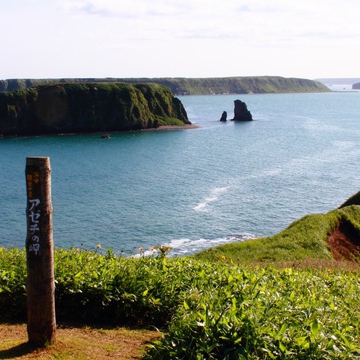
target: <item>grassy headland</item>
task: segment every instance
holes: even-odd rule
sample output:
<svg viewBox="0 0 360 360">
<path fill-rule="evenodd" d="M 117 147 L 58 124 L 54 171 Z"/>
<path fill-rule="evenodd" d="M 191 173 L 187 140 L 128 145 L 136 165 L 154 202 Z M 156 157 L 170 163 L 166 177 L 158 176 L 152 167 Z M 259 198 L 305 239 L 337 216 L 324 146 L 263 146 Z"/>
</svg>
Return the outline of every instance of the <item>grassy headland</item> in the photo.
<svg viewBox="0 0 360 360">
<path fill-rule="evenodd" d="M 360 246 L 360 205 L 352 205 L 337 209 L 325 214 L 313 214 L 307 215 L 291 224 L 289 227 L 279 233 L 269 237 L 256 239 L 239 243 L 233 243 L 209 249 L 195 255 L 197 259 L 209 261 L 217 261 L 225 256 L 230 261 L 241 264 L 262 263 L 301 261 L 310 259 L 315 260 L 341 260 L 341 254 L 337 253 L 336 242 L 330 242 L 331 237 L 335 232 L 343 234 L 349 239 L 356 239 Z M 347 252 L 343 254 L 343 260 L 357 260 L 360 254 L 354 249 L 355 252 Z"/>
<path fill-rule="evenodd" d="M 290 225 L 287 229 L 271 237 L 218 247 L 187 258 L 167 258 L 161 249 L 156 257 L 124 258 L 117 256 L 110 250 L 102 254 L 97 249 L 90 251 L 75 249 L 55 251 L 56 305 L 57 318 L 62 321 L 77 321 L 85 324 L 130 325 L 162 328 L 164 336 L 150 345 L 144 359 L 354 359 L 360 358 L 360 309 L 358 305 L 358 295 L 360 283 L 358 263 L 359 259 L 360 217 L 359 193 L 340 207 L 326 214 L 308 215 Z M 26 253 L 21 249 L 0 249 L 0 318 L 2 322 L 12 319 L 24 320 L 26 315 Z"/>
<path fill-rule="evenodd" d="M 180 100 L 174 97 L 167 87 L 157 84 L 94 83 L 64 83 L 66 84 L 42 85 L 8 92 L 0 93 L 0 133 L 4 135 L 32 135 L 70 133 L 105 132 L 150 129 L 166 125 L 183 126 L 190 123 L 185 110 Z"/>
<path fill-rule="evenodd" d="M 189 95 L 222 94 L 275 93 L 295 93 L 318 92 L 326 92 L 330 91 L 326 86 L 319 82 L 307 79 L 295 78 L 286 78 L 278 76 L 249 76 L 247 77 L 233 77 L 211 78 L 75 78 L 53 79 L 10 79 L 0 81 L 0 93 L 42 85 L 62 84 L 71 83 L 108 83 L 121 82 L 133 84 L 146 83 L 155 83 L 169 87 L 174 95 Z"/>
</svg>

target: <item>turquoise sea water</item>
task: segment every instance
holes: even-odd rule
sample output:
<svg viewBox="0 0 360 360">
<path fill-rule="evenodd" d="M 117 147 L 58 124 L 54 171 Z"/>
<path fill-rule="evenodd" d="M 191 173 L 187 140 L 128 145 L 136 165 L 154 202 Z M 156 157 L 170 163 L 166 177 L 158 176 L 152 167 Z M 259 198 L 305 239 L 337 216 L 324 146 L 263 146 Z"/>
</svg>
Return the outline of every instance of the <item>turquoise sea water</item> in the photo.
<svg viewBox="0 0 360 360">
<path fill-rule="evenodd" d="M 172 255 L 185 255 L 223 243 L 274 234 L 305 214 L 331 211 L 360 189 L 360 92 L 339 92 L 322 94 L 229 95 L 179 97 L 187 110 L 190 121 L 200 127 L 192 130 L 152 131 L 112 134 L 110 139 L 103 139 L 98 135 L 41 137 L 0 139 L 0 246 L 24 248 L 26 234 L 26 215 L 25 164 L 27 156 L 49 156 L 51 160 L 54 237 L 56 247 L 68 248 L 72 246 L 93 249 L 100 243 L 103 249 L 112 248 L 118 253 L 122 251 L 127 255 L 137 253 L 140 246 L 144 248 L 165 244 L 173 247 Z M 233 115 L 233 102 L 236 98 L 245 101 L 255 120 L 247 123 L 219 122 L 222 111 L 227 110 L 229 120 Z"/>
</svg>

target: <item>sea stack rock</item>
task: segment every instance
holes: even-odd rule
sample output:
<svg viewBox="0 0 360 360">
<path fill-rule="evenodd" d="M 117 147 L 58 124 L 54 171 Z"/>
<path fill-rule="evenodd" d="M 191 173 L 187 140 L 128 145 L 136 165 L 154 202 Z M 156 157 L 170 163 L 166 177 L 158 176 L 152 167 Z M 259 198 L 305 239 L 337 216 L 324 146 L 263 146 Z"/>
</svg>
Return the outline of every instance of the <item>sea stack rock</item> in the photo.
<svg viewBox="0 0 360 360">
<path fill-rule="evenodd" d="M 227 120 L 227 112 L 225 111 L 224 110 L 221 116 L 220 121 L 226 122 Z"/>
<path fill-rule="evenodd" d="M 234 101 L 234 118 L 231 120 L 238 121 L 249 121 L 253 120 L 251 112 L 247 109 L 247 106 L 244 101 L 243 103 L 242 101 L 237 99 L 237 100 Z"/>
</svg>

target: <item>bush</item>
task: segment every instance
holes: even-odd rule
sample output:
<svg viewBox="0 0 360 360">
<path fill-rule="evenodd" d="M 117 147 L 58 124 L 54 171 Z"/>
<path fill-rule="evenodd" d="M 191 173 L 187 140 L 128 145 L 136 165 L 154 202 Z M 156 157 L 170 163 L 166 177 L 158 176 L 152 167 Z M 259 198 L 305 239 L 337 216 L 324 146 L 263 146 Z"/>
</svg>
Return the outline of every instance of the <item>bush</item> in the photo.
<svg viewBox="0 0 360 360">
<path fill-rule="evenodd" d="M 196 295 L 189 293 L 171 325 L 168 333 L 163 339 L 152 344 L 145 359 L 301 359 L 351 359 L 360 357 L 360 346 L 359 327 L 360 313 L 356 303 L 359 280 L 357 274 L 322 271 L 283 269 L 250 269 L 217 267 L 212 274 L 213 286 L 200 287 Z"/>
<path fill-rule="evenodd" d="M 145 359 L 328 359 L 354 359 L 360 357 L 360 310 L 358 304 L 358 293 L 360 282 L 358 271 L 330 268 L 293 268 L 255 267 L 227 264 L 225 259 L 221 262 L 211 263 L 190 258 L 142 257 L 136 259 L 116 256 L 110 251 L 103 255 L 96 251 L 55 250 L 56 308 L 57 320 L 66 319 L 88 323 L 98 322 L 115 325 L 126 324 L 161 327 L 167 333 L 162 339 L 149 345 Z M 0 301 L 2 321 L 18 316 L 26 317 L 26 268 L 25 251 L 0 249 Z"/>
</svg>

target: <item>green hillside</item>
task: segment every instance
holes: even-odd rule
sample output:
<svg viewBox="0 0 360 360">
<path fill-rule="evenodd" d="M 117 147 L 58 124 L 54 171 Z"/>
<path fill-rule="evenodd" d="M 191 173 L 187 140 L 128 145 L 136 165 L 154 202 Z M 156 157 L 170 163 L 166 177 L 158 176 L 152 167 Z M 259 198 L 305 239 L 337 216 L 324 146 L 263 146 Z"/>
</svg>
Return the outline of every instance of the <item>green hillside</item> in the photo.
<svg viewBox="0 0 360 360">
<path fill-rule="evenodd" d="M 185 110 L 180 100 L 174 97 L 168 88 L 159 84 L 95 83 L 63 83 L 65 84 L 44 85 L 6 92 L 0 94 L 0 133 L 5 136 L 16 135 L 26 135 L 101 132 L 136 130 L 156 128 L 162 125 L 181 125 L 190 124 Z"/>
<path fill-rule="evenodd" d="M 10 79 L 0 81 L 0 92 L 11 91 L 36 86 L 42 85 L 74 83 L 103 83 L 122 82 L 134 84 L 141 83 L 155 83 L 169 87 L 174 95 L 190 95 L 213 94 L 226 94 L 269 93 L 295 93 L 318 92 L 325 92 L 330 91 L 326 86 L 319 82 L 307 79 L 293 78 L 287 78 L 276 76 L 255 76 L 253 77 L 233 77 L 211 78 L 74 78 L 52 79 Z"/>
<path fill-rule="evenodd" d="M 272 236 L 241 242 L 224 245 L 206 250 L 195 255 L 195 257 L 201 260 L 220 261 L 225 258 L 229 261 L 236 263 L 263 263 L 303 261 L 308 259 L 317 260 L 323 259 L 334 260 L 358 261 L 360 257 L 360 195 L 358 193 L 345 202 L 341 207 L 325 214 L 313 214 L 307 215 L 291 224 L 288 228 Z"/>
<path fill-rule="evenodd" d="M 120 327 L 157 330 L 157 337 L 147 345 L 143 360 L 245 359 L 249 360 L 274 359 L 318 360 L 323 359 L 351 360 L 360 358 L 360 312 L 358 303 L 360 282 L 358 258 L 360 206 L 358 193 L 339 208 L 326 214 L 308 215 L 290 225 L 287 229 L 271 237 L 223 246 L 203 252 L 193 257 L 167 257 L 160 246 L 156 255 L 147 257 L 140 251 L 139 257 L 125 258 L 109 249 L 103 253 L 98 249 L 54 249 L 55 306 L 57 323 L 64 326 L 92 327 L 98 331 L 95 341 L 106 334 L 107 329 Z M 0 247 L 0 323 L 27 322 L 27 271 L 26 250 L 7 249 Z M 27 343 L 12 344 L 8 351 L 1 342 L 7 339 L 5 334 L 0 341 L 0 358 L 15 358 L 15 349 L 27 358 L 39 357 L 39 350 L 24 351 Z M 72 352 L 71 342 L 57 341 L 61 346 L 55 357 L 61 359 L 84 358 Z M 122 352 L 108 346 L 104 357 L 113 358 Z M 339 255 L 334 249 L 351 250 L 343 253 L 345 261 L 332 261 Z M 126 344 L 130 348 L 135 333 L 131 333 Z M 81 347 L 88 346 L 81 337 Z M 57 349 L 55 344 L 47 349 Z"/>
</svg>

